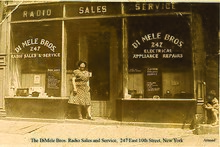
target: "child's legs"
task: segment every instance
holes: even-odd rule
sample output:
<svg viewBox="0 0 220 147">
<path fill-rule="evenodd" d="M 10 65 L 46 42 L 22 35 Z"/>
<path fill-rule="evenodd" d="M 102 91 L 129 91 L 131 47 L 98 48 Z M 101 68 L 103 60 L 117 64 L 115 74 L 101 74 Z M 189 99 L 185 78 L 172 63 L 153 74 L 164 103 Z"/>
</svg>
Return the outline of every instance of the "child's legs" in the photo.
<svg viewBox="0 0 220 147">
<path fill-rule="evenodd" d="M 218 120 L 218 111 L 214 109 L 213 111 L 212 109 L 213 113 L 214 121 L 217 122 Z"/>
<path fill-rule="evenodd" d="M 206 109 L 207 111 L 206 110 L 207 122 L 208 124 L 212 123 L 213 117 L 213 113 L 210 109 Z"/>
</svg>

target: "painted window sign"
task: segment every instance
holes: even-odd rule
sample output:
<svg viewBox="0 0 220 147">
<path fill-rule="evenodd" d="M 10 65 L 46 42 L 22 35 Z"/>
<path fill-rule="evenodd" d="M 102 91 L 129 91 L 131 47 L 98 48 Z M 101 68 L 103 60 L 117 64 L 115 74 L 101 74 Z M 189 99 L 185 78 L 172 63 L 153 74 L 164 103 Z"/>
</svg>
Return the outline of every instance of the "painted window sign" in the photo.
<svg viewBox="0 0 220 147">
<path fill-rule="evenodd" d="M 121 14 L 121 7 L 120 3 L 101 3 L 103 2 L 95 3 L 91 2 L 89 3 L 81 3 L 67 4 L 66 7 L 66 17 L 83 16 L 95 16 L 108 15 L 112 15 Z"/>
<path fill-rule="evenodd" d="M 31 45 L 40 45 L 44 46 L 48 48 L 53 52 L 55 52 L 56 46 L 52 43 L 45 39 L 33 38 L 26 40 L 20 44 L 22 44 L 20 47 L 20 45 L 18 45 L 15 49 L 16 52 L 18 53 L 22 50 L 21 46 L 22 46 L 23 48 L 29 47 L 30 45 L 31 47 L 30 48 L 30 51 L 40 51 L 40 46 L 34 47 L 31 46 Z"/>
<path fill-rule="evenodd" d="M 112 15 L 121 14 L 121 4 L 119 3 L 100 3 L 102 2 L 96 3 L 87 3 L 83 2 L 85 3 L 71 3 L 65 4 L 66 14 L 64 14 L 67 17 L 87 16 L 93 16 L 108 15 Z M 55 4 L 50 4 L 46 5 L 41 5 L 25 6 L 20 6 L 17 10 L 13 12 L 12 19 L 11 18 L 12 21 L 31 20 L 46 19 L 59 18 L 63 18 L 63 10 L 64 5 L 62 4 L 57 5 Z"/>
<path fill-rule="evenodd" d="M 26 6 L 21 6 L 13 12 L 12 19 L 12 21 L 27 20 L 47 19 L 50 18 L 59 18 L 63 17 L 63 6 L 61 5 L 43 5 L 45 6 L 33 5 L 34 6 L 29 5 L 28 7 Z"/>
<path fill-rule="evenodd" d="M 169 67 L 174 65 L 178 65 L 179 63 L 184 64 L 181 66 L 190 66 L 192 62 L 191 45 L 190 24 L 191 24 L 190 20 L 190 16 L 186 15 L 180 16 L 176 15 L 172 15 L 164 16 L 159 15 L 157 16 L 135 17 L 128 19 L 128 45 L 129 69 L 137 68 L 140 69 L 147 66 L 156 66 L 157 63 L 160 63 L 160 67 Z"/>
<path fill-rule="evenodd" d="M 24 10 L 23 13 L 23 18 L 31 18 L 32 16 L 32 18 L 36 17 L 47 16 L 48 17 L 52 15 L 52 10 L 50 9 L 44 9 L 40 10 L 30 11 Z"/>
<path fill-rule="evenodd" d="M 32 20 L 47 19 L 58 18 L 62 18 L 67 17 L 65 18 L 74 17 L 95 16 L 102 16 L 117 15 L 136 14 L 140 14 L 161 13 L 174 13 L 179 12 L 181 13 L 177 15 L 182 15 L 181 12 L 190 12 L 191 10 L 190 4 L 180 3 L 146 3 L 144 2 L 140 3 L 128 2 L 130 3 L 110 2 L 112 3 L 104 2 L 85 2 L 81 3 L 76 3 L 58 4 L 36 5 L 29 5 L 28 7 L 24 5 L 23 6 L 19 6 L 19 8 L 14 11 L 12 17 L 12 21 Z M 64 6 L 65 7 L 65 11 L 63 11 Z M 122 6 L 123 3 L 123 8 Z"/>
<path fill-rule="evenodd" d="M 165 13 L 174 12 L 186 12 L 190 11 L 190 4 L 178 3 L 170 3 L 168 2 L 164 3 L 160 2 L 149 3 L 143 2 L 141 3 L 137 2 L 135 3 L 124 3 L 124 10 L 126 14 L 135 14 L 152 13 L 162 13 L 167 12 Z"/>
<path fill-rule="evenodd" d="M 25 59 L 26 58 L 48 58 L 61 57 L 61 54 L 57 49 L 56 45 L 50 41 L 44 38 L 31 38 L 26 40 L 22 42 L 21 43 L 21 44 L 16 46 L 14 50 L 14 52 L 11 56 L 11 58 Z"/>
<path fill-rule="evenodd" d="M 168 10 L 175 10 L 175 4 L 173 3 L 136 3 L 135 6 L 135 10 L 165 10 L 163 9 Z"/>
<path fill-rule="evenodd" d="M 98 6 L 84 7 L 79 7 L 79 12 L 78 10 L 79 14 L 95 14 L 104 13 L 102 14 L 107 13 L 107 6 L 105 5 L 102 6 Z"/>
<path fill-rule="evenodd" d="M 139 38 L 136 39 L 132 44 L 133 50 L 138 50 L 140 46 L 145 47 L 140 50 L 142 50 L 141 53 L 139 49 L 136 54 L 136 51 L 134 51 L 133 58 L 183 58 L 183 53 L 182 49 L 184 45 L 184 41 L 178 38 L 177 37 L 167 33 L 165 34 L 160 33 L 162 32 L 158 32 L 154 33 L 149 33 L 144 35 Z M 170 43 L 175 46 L 172 48 L 166 45 L 166 44 Z M 168 48 L 165 47 L 167 46 Z"/>
</svg>

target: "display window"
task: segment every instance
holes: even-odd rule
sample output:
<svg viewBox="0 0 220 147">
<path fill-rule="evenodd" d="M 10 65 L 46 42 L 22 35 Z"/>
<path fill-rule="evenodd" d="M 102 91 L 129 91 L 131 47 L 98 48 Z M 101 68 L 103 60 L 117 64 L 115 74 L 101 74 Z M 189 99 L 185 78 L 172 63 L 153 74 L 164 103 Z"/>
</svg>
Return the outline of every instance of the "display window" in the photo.
<svg viewBox="0 0 220 147">
<path fill-rule="evenodd" d="M 11 88 L 22 91 L 22 89 L 26 89 L 26 92 L 17 92 L 13 94 L 16 96 L 32 96 L 55 97 L 59 97 L 61 89 L 61 49 L 62 39 L 61 22 L 53 21 L 54 22 L 19 23 L 11 24 L 11 43 L 10 66 L 11 78 L 10 76 L 11 84 Z"/>
<path fill-rule="evenodd" d="M 128 27 L 128 68 L 129 76 L 128 85 L 129 93 L 133 97 L 156 98 L 193 98 L 193 90 L 192 53 L 190 27 L 191 22 L 190 15 L 159 15 L 157 16 L 138 17 L 132 18 L 134 17 L 128 18 L 127 29 Z"/>
</svg>

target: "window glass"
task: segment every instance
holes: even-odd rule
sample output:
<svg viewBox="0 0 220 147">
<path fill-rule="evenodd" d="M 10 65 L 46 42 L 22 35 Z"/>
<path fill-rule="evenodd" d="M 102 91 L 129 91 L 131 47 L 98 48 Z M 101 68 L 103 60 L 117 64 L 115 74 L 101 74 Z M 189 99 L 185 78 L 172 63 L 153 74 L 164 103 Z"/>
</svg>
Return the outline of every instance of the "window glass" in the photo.
<svg viewBox="0 0 220 147">
<path fill-rule="evenodd" d="M 149 98 L 156 97 L 154 98 L 163 97 L 182 97 L 181 93 L 184 93 L 187 98 L 192 98 L 193 87 L 192 72 L 192 49 L 191 45 L 190 24 L 190 15 L 171 15 L 169 16 L 154 16 L 142 17 L 128 18 L 128 59 L 129 83 L 130 87 L 129 88 L 130 93 L 136 97 L 141 97 L 143 96 Z M 143 87 L 138 85 L 131 81 L 136 81 L 141 78 L 139 77 L 143 78 Z"/>
<path fill-rule="evenodd" d="M 40 96 L 60 96 L 61 64 L 61 22 L 40 22 L 38 23 L 30 23 L 12 24 L 11 35 L 11 56 L 10 54 L 11 60 L 11 86 L 17 88 L 29 88 L 29 93 L 31 96 L 33 91 L 39 92 Z"/>
</svg>

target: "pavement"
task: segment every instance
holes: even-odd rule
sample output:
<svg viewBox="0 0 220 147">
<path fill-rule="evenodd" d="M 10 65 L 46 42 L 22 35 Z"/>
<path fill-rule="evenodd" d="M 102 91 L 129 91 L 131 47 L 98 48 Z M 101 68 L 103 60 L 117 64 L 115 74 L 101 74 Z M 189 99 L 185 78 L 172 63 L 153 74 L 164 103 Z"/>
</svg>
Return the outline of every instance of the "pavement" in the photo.
<svg viewBox="0 0 220 147">
<path fill-rule="evenodd" d="M 165 124 L 147 123 L 123 122 L 101 118 L 96 118 L 92 121 L 88 120 L 67 119 L 63 120 L 38 119 L 30 118 L 32 119 L 2 117 L 0 120 L 0 146 L 32 146 L 36 147 L 47 146 L 65 146 L 63 147 L 74 146 L 80 147 L 89 146 L 126 146 L 130 147 L 147 146 L 191 146 L 200 147 L 202 146 L 215 147 L 219 146 L 219 134 L 209 134 L 195 135 L 192 130 L 191 130 L 186 127 L 182 130 L 181 124 Z"/>
</svg>

